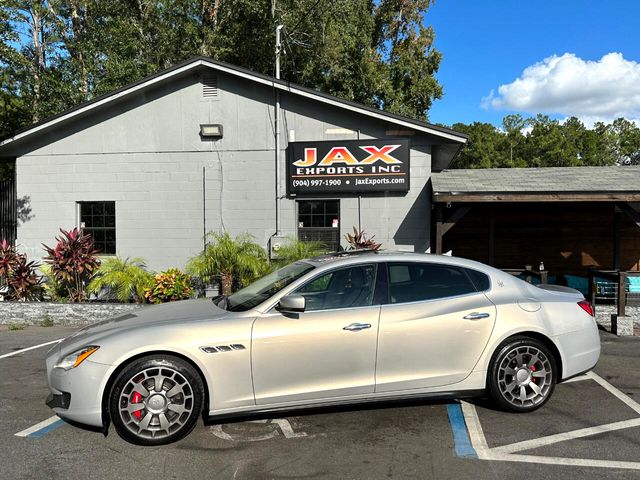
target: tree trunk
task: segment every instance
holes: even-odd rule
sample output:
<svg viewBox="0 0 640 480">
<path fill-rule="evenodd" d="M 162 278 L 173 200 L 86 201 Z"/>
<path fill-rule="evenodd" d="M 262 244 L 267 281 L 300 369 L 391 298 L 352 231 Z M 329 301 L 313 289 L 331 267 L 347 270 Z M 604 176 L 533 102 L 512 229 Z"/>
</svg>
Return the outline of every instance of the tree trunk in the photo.
<svg viewBox="0 0 640 480">
<path fill-rule="evenodd" d="M 224 295 L 230 295 L 232 292 L 233 280 L 233 276 L 232 274 L 228 272 L 223 272 L 225 273 L 221 273 L 221 293 Z"/>
</svg>

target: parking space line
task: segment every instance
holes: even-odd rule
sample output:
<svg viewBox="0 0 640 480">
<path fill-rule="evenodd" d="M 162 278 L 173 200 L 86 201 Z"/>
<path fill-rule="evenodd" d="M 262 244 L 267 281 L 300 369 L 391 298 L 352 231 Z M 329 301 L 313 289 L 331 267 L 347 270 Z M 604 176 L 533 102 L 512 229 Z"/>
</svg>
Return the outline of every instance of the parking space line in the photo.
<svg viewBox="0 0 640 480">
<path fill-rule="evenodd" d="M 577 466 L 584 467 L 607 468 L 635 470 L 640 470 L 640 462 L 619 461 L 609 460 L 589 459 L 554 457 L 534 456 L 530 455 L 504 454 L 492 452 L 487 460 L 526 463 L 531 463 L 551 465 Z"/>
<path fill-rule="evenodd" d="M 43 436 L 49 432 L 63 425 L 64 425 L 64 421 L 55 415 L 33 426 L 19 432 L 13 435 L 20 437 L 24 437 L 39 438 Z"/>
<path fill-rule="evenodd" d="M 513 453 L 537 448 L 564 441 L 571 440 L 613 431 L 640 426 L 640 418 L 628 420 L 571 431 L 547 436 L 493 448 L 492 451 L 500 453 Z"/>
<path fill-rule="evenodd" d="M 461 401 L 461 407 L 469 433 L 471 443 L 479 457 L 481 460 L 488 449 L 488 447 L 485 436 L 476 411 L 475 406 L 465 401 Z"/>
<path fill-rule="evenodd" d="M 583 375 L 577 376 L 562 382 L 562 384 L 566 384 L 576 382 L 588 380 L 590 380 L 590 378 L 588 375 L 584 374 Z"/>
<path fill-rule="evenodd" d="M 0 359 L 1 359 L 17 355 L 24 352 L 43 347 L 49 345 L 61 342 L 63 340 L 62 338 L 56 340 L 41 344 L 33 346 L 12 352 L 8 353 L 9 354 L 0 355 Z"/>
<path fill-rule="evenodd" d="M 640 427 L 640 418 L 636 418 L 619 422 L 581 429 L 501 446 L 489 448 L 475 406 L 467 402 L 461 401 L 461 408 L 471 443 L 471 447 L 477 454 L 477 458 L 483 460 L 570 466 L 625 469 L 640 471 L 640 462 L 577 458 L 556 457 L 520 454 L 515 453 L 573 439 L 629 428 Z M 586 378 L 578 377 L 582 380 L 587 379 L 593 380 L 613 395 L 635 411 L 640 415 L 640 404 L 593 372 L 588 372 Z"/>
<path fill-rule="evenodd" d="M 596 382 L 632 409 L 637 413 L 640 414 L 640 404 L 632 399 L 628 396 L 612 385 L 594 372 L 588 372 L 587 374 L 590 378 Z"/>
</svg>

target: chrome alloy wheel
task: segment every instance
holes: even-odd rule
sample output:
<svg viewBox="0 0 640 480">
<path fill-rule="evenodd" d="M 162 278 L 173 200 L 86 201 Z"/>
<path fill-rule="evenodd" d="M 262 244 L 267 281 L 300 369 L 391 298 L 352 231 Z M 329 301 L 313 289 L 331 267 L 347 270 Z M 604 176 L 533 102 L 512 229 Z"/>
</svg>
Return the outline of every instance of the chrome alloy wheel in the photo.
<svg viewBox="0 0 640 480">
<path fill-rule="evenodd" d="M 181 429 L 189 419 L 194 407 L 194 393 L 193 388 L 185 376 L 175 369 L 163 366 L 147 368 L 137 373 L 127 381 L 119 396 L 118 407 L 120 417 L 125 426 L 137 436 L 155 439 L 166 437 Z"/>
<path fill-rule="evenodd" d="M 527 345 L 519 345 L 507 352 L 498 366 L 497 383 L 500 393 L 504 400 L 515 407 L 530 407 L 538 405 L 546 399 L 552 389 L 553 379 L 552 365 L 547 355 L 535 346 Z"/>
</svg>

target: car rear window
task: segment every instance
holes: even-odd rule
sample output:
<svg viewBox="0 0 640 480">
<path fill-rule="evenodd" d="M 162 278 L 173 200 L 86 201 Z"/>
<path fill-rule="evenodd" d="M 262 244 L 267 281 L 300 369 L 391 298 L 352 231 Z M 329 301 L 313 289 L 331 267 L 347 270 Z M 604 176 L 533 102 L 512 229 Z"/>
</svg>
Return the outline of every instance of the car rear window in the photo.
<svg viewBox="0 0 640 480">
<path fill-rule="evenodd" d="M 437 299 L 450 297 L 477 292 L 476 288 L 462 269 L 455 266 L 427 263 L 406 262 L 408 263 L 389 263 L 389 289 L 391 303 L 402 303 Z"/>
</svg>

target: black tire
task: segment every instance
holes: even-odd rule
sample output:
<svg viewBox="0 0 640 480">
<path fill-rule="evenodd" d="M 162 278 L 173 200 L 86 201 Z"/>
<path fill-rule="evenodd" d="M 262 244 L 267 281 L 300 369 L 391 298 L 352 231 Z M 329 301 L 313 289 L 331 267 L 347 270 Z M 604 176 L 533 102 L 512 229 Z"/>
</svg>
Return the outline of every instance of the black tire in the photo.
<svg viewBox="0 0 640 480">
<path fill-rule="evenodd" d="M 488 379 L 488 389 L 491 399 L 503 410 L 520 413 L 530 412 L 539 408 L 547 402 L 553 393 L 557 379 L 557 368 L 554 356 L 544 344 L 533 338 L 522 336 L 517 336 L 505 340 L 496 350 L 491 360 Z"/>
<path fill-rule="evenodd" d="M 147 446 L 168 444 L 183 438 L 193 430 L 202 411 L 204 386 L 200 375 L 189 363 L 180 358 L 168 355 L 155 355 L 137 359 L 125 367 L 114 380 L 109 398 L 109 411 L 112 423 L 121 437 L 130 443 Z"/>
</svg>

